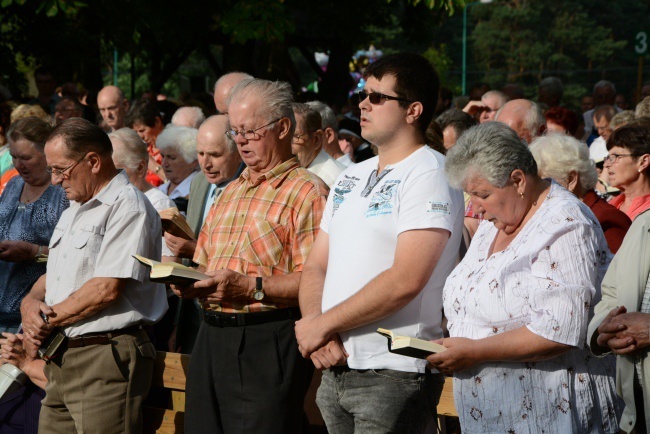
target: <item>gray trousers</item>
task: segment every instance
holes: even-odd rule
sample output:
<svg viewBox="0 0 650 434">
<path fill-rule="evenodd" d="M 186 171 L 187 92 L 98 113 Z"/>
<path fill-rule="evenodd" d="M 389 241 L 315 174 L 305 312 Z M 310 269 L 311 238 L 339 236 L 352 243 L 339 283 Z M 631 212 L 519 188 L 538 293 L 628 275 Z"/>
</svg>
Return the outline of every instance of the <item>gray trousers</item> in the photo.
<svg viewBox="0 0 650 434">
<path fill-rule="evenodd" d="M 418 373 L 389 370 L 354 370 L 347 367 L 334 367 L 323 372 L 322 381 L 317 393 L 317 402 L 330 434 L 375 433 L 422 433 L 433 416 L 444 385 L 444 378 L 442 374 Z"/>
</svg>

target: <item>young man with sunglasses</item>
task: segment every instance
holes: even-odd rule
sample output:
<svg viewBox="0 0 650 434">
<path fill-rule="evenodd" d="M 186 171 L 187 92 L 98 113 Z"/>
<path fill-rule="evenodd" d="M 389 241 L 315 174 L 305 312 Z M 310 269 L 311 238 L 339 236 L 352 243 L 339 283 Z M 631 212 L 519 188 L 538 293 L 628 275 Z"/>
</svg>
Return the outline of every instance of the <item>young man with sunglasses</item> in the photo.
<svg viewBox="0 0 650 434">
<path fill-rule="evenodd" d="M 366 85 L 360 96 L 362 137 L 377 146 L 378 156 L 347 169 L 336 181 L 329 196 L 319 234 L 303 271 L 299 295 L 303 319 L 296 324 L 296 334 L 302 355 L 311 358 L 317 368 L 326 369 L 316 399 L 330 433 L 377 432 L 422 432 L 433 415 L 444 381 L 441 374 L 428 371 L 425 360 L 396 355 L 388 352 L 385 338 L 374 332 L 380 327 L 391 329 L 398 334 L 429 340 L 441 338 L 442 287 L 455 262 L 462 233 L 463 199 L 461 192 L 450 188 L 444 173 L 444 156 L 425 145 L 425 132 L 434 114 L 438 95 L 439 81 L 436 72 L 425 58 L 412 54 L 393 54 L 375 61 L 365 70 Z"/>
</svg>

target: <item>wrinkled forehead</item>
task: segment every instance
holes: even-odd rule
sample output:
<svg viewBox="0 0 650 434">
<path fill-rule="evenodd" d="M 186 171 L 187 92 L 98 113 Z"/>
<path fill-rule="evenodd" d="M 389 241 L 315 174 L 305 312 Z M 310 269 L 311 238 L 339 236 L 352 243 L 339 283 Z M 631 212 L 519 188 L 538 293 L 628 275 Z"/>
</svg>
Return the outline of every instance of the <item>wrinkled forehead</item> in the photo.
<svg viewBox="0 0 650 434">
<path fill-rule="evenodd" d="M 238 96 L 232 100 L 228 106 L 228 115 L 231 127 L 236 129 L 245 127 L 250 128 L 261 120 L 264 120 L 268 117 L 269 109 L 259 98 L 254 95 L 248 93 L 244 95 Z"/>
</svg>

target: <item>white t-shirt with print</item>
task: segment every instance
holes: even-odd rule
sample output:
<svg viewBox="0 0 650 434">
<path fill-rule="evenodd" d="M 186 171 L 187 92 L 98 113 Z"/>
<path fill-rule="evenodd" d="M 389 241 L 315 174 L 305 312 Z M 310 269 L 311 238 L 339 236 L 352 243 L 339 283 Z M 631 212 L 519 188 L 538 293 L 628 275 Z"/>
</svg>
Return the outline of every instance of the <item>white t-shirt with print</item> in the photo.
<svg viewBox="0 0 650 434">
<path fill-rule="evenodd" d="M 441 338 L 442 290 L 446 278 L 455 265 L 462 234 L 464 203 L 461 191 L 451 188 L 444 172 L 444 156 L 425 146 L 398 163 L 386 167 L 380 180 L 369 192 L 367 188 L 372 175 L 377 170 L 378 156 L 350 167 L 338 177 L 330 193 L 320 227 L 329 235 L 329 256 L 322 301 L 322 310 L 326 311 L 350 297 L 378 275 L 392 266 L 399 233 L 411 230 L 437 228 L 449 231 L 451 236 L 431 277 L 421 293 L 402 309 L 388 317 L 347 332 L 339 333 L 349 355 L 348 364 L 352 369 L 390 369 L 411 372 L 423 372 L 427 361 L 388 353 L 386 338 L 376 333 L 378 327 L 390 329 L 398 334 L 428 340 Z"/>
</svg>

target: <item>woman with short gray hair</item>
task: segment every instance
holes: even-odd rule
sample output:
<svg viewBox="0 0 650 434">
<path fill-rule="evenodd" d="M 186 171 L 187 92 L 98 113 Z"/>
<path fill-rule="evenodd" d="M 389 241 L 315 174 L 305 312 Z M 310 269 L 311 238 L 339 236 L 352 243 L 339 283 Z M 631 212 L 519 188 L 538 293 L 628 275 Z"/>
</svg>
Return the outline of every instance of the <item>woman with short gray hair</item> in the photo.
<svg viewBox="0 0 650 434">
<path fill-rule="evenodd" d="M 536 139 L 529 148 L 537 163 L 540 177 L 550 178 L 573 193 L 590 208 L 600 223 L 611 252 L 616 254 L 632 221 L 622 212 L 618 210 L 597 195 L 594 189 L 598 180 L 598 176 L 594 162 L 589 157 L 589 150 L 586 144 L 572 137 L 562 134 L 549 134 Z"/>
<path fill-rule="evenodd" d="M 117 169 L 124 169 L 131 183 L 137 188 L 145 194 L 157 211 L 174 207 L 176 207 L 175 203 L 166 195 L 146 180 L 149 156 L 146 144 L 135 131 L 129 128 L 122 128 L 109 134 L 113 149 L 112 158 Z M 167 248 L 166 244 L 163 241 L 163 256 L 174 256 Z"/>
<path fill-rule="evenodd" d="M 540 178 L 532 154 L 507 125 L 489 121 L 469 129 L 447 153 L 446 168 L 451 182 L 469 193 L 476 212 L 485 214 L 465 256 L 447 279 L 443 292 L 443 301 L 450 337 L 437 341 L 448 349 L 427 358 L 433 368 L 454 375 L 454 393 L 462 430 L 469 432 L 507 432 L 618 433 L 617 417 L 623 408 L 616 393 L 612 358 L 598 359 L 589 356 L 585 341 L 592 300 L 600 298 L 600 282 L 609 262 L 606 241 L 592 212 L 572 194 L 557 184 Z"/>
<path fill-rule="evenodd" d="M 199 168 L 197 159 L 196 142 L 198 131 L 193 128 L 168 125 L 157 138 L 156 145 L 162 156 L 162 166 L 168 181 L 158 188 L 172 199 L 177 199 L 181 200 L 189 196 L 190 186 L 192 180 L 198 172 Z M 179 206 L 180 211 L 186 211 L 187 207 L 185 200 L 183 205 Z"/>
</svg>

